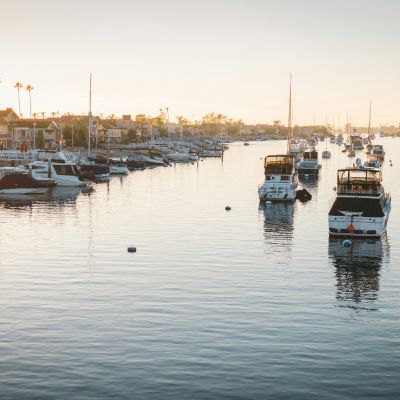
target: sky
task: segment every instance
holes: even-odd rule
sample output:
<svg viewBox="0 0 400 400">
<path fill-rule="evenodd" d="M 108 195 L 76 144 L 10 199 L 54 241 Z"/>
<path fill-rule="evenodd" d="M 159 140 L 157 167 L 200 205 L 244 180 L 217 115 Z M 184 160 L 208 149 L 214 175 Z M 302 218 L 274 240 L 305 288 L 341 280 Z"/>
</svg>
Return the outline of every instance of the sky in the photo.
<svg viewBox="0 0 400 400">
<path fill-rule="evenodd" d="M 198 121 L 205 113 L 216 112 L 250 123 L 263 123 L 280 120 L 287 124 L 289 74 L 293 73 L 293 103 L 295 124 L 329 123 L 344 125 L 348 113 L 356 125 L 368 125 L 368 101 L 372 100 L 372 124 L 399 124 L 400 64 L 400 36 L 398 26 L 400 0 L 179 0 L 112 0 L 0 0 L 1 19 L 0 28 L 1 45 L 0 54 L 0 108 L 11 107 L 18 111 L 17 90 L 13 87 L 16 81 L 33 85 L 32 100 L 33 112 L 84 113 L 88 111 L 88 91 L 89 73 L 93 73 L 93 96 L 92 107 L 95 114 L 158 114 L 161 108 L 169 107 L 171 120 L 178 114 Z M 29 95 L 24 89 L 21 93 L 21 110 L 25 118 L 29 116 Z"/>
</svg>

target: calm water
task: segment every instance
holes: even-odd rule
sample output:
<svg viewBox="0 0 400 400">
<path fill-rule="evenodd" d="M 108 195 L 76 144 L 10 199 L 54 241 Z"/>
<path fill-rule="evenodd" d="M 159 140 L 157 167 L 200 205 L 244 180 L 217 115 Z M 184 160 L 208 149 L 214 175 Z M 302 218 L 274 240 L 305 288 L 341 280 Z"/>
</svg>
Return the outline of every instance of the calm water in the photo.
<svg viewBox="0 0 400 400">
<path fill-rule="evenodd" d="M 333 153 L 332 159 L 323 161 L 320 181 L 303 183 L 313 194 L 313 200 L 307 204 L 274 205 L 265 209 L 259 207 L 257 189 L 263 178 L 263 155 L 285 151 L 285 142 L 252 143 L 249 147 L 234 143 L 223 160 L 208 159 L 193 165 L 185 165 L 135 172 L 124 178 L 113 178 L 109 184 L 98 185 L 91 195 L 60 191 L 52 201 L 0 200 L 0 399 L 106 399 L 110 398 L 135 399 L 398 399 L 400 390 L 400 180 L 400 140 L 380 139 L 394 165 L 384 165 L 384 185 L 393 195 L 393 207 L 389 222 L 387 239 L 373 242 L 356 242 L 351 249 L 344 249 L 340 242 L 328 242 L 327 213 L 334 195 L 336 169 L 350 163 L 336 145 L 327 144 Z M 127 253 L 127 246 L 132 243 L 139 249 L 136 254 Z M 229 212 L 223 210 L 228 203 L 233 209 Z M 320 152 L 325 149 L 325 143 L 319 143 Z"/>
</svg>

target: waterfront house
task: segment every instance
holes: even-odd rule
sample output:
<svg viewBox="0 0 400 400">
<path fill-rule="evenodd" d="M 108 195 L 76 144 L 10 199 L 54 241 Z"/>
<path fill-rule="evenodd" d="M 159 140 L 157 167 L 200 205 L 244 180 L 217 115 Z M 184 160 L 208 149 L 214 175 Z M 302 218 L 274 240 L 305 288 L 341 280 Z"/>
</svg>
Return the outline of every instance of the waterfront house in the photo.
<svg viewBox="0 0 400 400">
<path fill-rule="evenodd" d="M 19 120 L 19 118 L 12 108 L 8 108 L 4 110 L 0 110 L 0 150 L 10 148 L 12 145 L 12 137 L 9 128 L 9 124 L 10 122 Z"/>
</svg>

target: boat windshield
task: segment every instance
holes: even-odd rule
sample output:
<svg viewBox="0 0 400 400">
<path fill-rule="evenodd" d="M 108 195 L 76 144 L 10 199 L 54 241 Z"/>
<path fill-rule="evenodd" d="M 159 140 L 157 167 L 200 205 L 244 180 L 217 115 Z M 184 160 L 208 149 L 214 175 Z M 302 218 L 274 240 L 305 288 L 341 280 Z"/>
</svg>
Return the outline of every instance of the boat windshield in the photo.
<svg viewBox="0 0 400 400">
<path fill-rule="evenodd" d="M 309 159 L 317 160 L 318 158 L 318 152 L 314 150 L 312 151 L 308 151 L 304 152 L 303 158 L 304 160 Z"/>
<path fill-rule="evenodd" d="M 75 166 L 66 164 L 67 165 L 53 165 L 55 170 L 58 175 L 62 175 L 77 176 L 78 174 L 78 173 Z"/>
<path fill-rule="evenodd" d="M 381 181 L 381 173 L 379 170 L 367 169 L 347 169 L 343 170 L 339 170 L 337 174 L 337 193 L 340 194 L 363 195 L 377 195 L 382 192 Z"/>
<path fill-rule="evenodd" d="M 264 163 L 265 169 L 265 175 L 291 175 L 293 170 L 294 161 L 293 156 L 283 155 L 278 155 L 276 156 L 267 156 Z"/>
</svg>

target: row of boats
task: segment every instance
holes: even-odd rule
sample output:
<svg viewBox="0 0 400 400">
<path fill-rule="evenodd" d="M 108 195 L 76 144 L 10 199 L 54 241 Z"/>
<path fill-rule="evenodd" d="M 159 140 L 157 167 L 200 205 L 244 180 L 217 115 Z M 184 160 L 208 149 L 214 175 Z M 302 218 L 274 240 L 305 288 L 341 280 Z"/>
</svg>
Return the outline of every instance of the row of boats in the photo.
<svg viewBox="0 0 400 400">
<path fill-rule="evenodd" d="M 373 146 L 374 151 L 369 154 L 368 161 L 362 164 L 360 159 L 350 167 L 337 170 L 336 198 L 329 212 L 329 235 L 335 237 L 367 237 L 378 238 L 385 234 L 389 215 L 391 208 L 391 195 L 385 191 L 382 182 L 381 163 L 384 159 L 384 151 L 382 145 Z M 260 202 L 295 201 L 298 192 L 299 176 L 305 176 L 318 177 L 321 166 L 318 162 L 318 152 L 314 149 L 303 151 L 302 159 L 299 161 L 296 154 L 291 153 L 266 156 L 264 160 L 264 169 L 265 180 L 258 190 Z"/>
<path fill-rule="evenodd" d="M 132 170 L 168 166 L 174 163 L 194 162 L 206 157 L 221 157 L 228 146 L 221 144 L 214 144 L 212 148 L 203 148 L 199 151 L 190 151 L 188 147 L 178 146 L 173 149 L 153 146 L 145 151 L 136 151 L 125 157 L 113 158 L 102 156 L 92 156 L 84 158 L 77 154 L 65 151 L 32 150 L 28 152 L 22 152 L 14 150 L 0 151 L 0 161 L 7 166 L 0 166 L 0 195 L 27 194 L 41 194 L 56 186 L 61 187 L 88 187 L 90 181 L 98 183 L 108 181 L 112 175 L 126 175 Z"/>
</svg>

